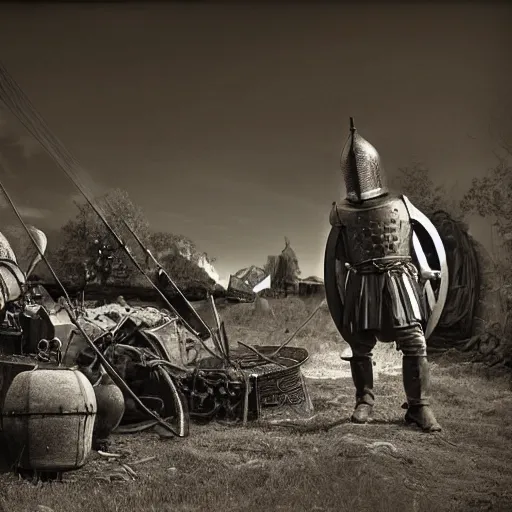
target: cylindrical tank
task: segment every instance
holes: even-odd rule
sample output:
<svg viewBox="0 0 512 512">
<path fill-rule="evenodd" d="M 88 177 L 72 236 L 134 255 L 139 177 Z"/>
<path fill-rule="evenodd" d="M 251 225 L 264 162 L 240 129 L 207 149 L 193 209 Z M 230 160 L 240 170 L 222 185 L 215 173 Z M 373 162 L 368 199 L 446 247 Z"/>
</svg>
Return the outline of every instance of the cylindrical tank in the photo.
<svg viewBox="0 0 512 512">
<path fill-rule="evenodd" d="M 97 409 L 96 399 L 93 386 L 79 370 L 56 368 L 54 369 L 37 369 L 20 373 L 13 380 L 6 394 L 2 413 L 3 433 L 7 441 L 11 456 L 19 468 L 43 471 L 64 471 L 77 469 L 84 465 L 91 450 L 94 423 Z"/>
<path fill-rule="evenodd" d="M 96 397 L 97 407 L 97 411 L 94 429 L 94 438 L 97 440 L 106 440 L 114 429 L 118 426 L 121 421 L 125 411 L 125 403 L 124 396 L 121 390 L 112 380 L 103 369 L 102 375 L 98 382 L 93 386 Z"/>
</svg>

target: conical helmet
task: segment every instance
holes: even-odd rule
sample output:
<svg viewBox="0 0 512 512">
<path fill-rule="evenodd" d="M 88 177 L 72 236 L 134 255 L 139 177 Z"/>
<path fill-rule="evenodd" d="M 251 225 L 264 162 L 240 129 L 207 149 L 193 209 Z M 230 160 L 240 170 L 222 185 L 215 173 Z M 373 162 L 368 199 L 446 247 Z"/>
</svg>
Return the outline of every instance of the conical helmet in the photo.
<svg viewBox="0 0 512 512">
<path fill-rule="evenodd" d="M 346 187 L 347 200 L 351 202 L 357 203 L 387 194 L 388 192 L 384 179 L 384 170 L 382 166 L 378 152 L 370 143 L 358 134 L 354 124 L 353 118 L 350 118 L 350 134 L 340 156 L 340 166 L 344 176 Z"/>
</svg>

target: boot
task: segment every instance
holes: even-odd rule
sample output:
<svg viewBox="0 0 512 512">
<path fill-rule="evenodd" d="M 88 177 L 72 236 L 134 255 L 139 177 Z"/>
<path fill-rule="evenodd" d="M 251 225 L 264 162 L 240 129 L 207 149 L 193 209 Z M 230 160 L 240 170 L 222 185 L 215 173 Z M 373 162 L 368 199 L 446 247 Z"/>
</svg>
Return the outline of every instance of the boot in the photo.
<svg viewBox="0 0 512 512">
<path fill-rule="evenodd" d="M 356 406 L 350 420 L 355 423 L 367 423 L 370 419 L 373 408 L 374 401 L 373 386 L 373 363 L 371 357 L 352 357 L 350 362 L 352 377 L 356 390 Z"/>
<path fill-rule="evenodd" d="M 430 407 L 429 396 L 430 381 L 429 376 L 429 368 L 426 356 L 403 356 L 403 383 L 407 399 L 407 403 L 403 407 L 407 409 L 405 420 L 408 423 L 413 423 L 420 427 L 424 432 L 432 432 L 441 431 L 441 427 L 437 421 Z"/>
</svg>

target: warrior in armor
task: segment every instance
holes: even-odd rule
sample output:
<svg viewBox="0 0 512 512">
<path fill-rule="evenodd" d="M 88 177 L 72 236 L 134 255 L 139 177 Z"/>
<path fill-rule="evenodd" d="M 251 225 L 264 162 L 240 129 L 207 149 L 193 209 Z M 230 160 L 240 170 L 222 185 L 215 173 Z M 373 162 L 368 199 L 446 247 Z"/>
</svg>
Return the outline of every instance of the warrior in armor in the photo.
<svg viewBox="0 0 512 512">
<path fill-rule="evenodd" d="M 357 133 L 351 117 L 350 134 L 341 155 L 341 164 L 346 186 L 346 199 L 341 203 L 334 203 L 330 215 L 331 232 L 327 244 L 325 258 L 325 277 L 326 297 L 331 315 L 340 333 L 352 350 L 352 355 L 348 358 L 356 391 L 356 404 L 351 420 L 360 424 L 370 420 L 374 404 L 372 351 L 378 341 L 396 342 L 403 355 L 403 383 L 407 400 L 405 420 L 431 432 L 442 430 L 430 408 L 429 391 L 429 370 L 426 340 L 439 318 L 446 296 L 447 269 L 445 252 L 434 225 L 404 197 L 390 194 L 385 184 L 383 167 L 376 149 Z M 421 243 L 435 249 L 433 260 L 428 262 Z"/>
</svg>

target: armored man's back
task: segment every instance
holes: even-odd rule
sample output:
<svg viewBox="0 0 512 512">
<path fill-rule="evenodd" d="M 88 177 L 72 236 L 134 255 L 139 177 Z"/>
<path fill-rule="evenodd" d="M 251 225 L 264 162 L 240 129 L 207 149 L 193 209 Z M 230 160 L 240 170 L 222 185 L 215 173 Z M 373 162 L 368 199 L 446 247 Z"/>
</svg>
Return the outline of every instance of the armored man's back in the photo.
<svg viewBox="0 0 512 512">
<path fill-rule="evenodd" d="M 408 211 L 402 197 L 386 195 L 385 196 L 358 204 L 352 204 L 347 201 L 334 206 L 330 216 L 330 225 L 343 227 L 343 238 L 346 257 L 352 266 L 356 266 L 374 260 L 384 259 L 388 260 L 399 259 L 409 259 L 411 255 L 412 231 Z"/>
<path fill-rule="evenodd" d="M 430 312 L 426 310 L 423 289 L 419 284 L 418 271 L 412 260 L 413 248 L 417 259 L 414 229 L 411 219 L 410 203 L 402 196 L 390 196 L 384 182 L 384 173 L 379 155 L 374 147 L 358 134 L 351 119 L 350 134 L 341 154 L 340 162 L 346 187 L 346 199 L 340 203 L 334 203 L 329 218 L 332 227 L 325 253 L 325 282 L 327 303 L 335 324 L 352 350 L 350 361 L 353 380 L 356 388 L 356 406 L 351 420 L 362 424 L 370 419 L 374 401 L 373 384 L 372 351 L 377 340 L 395 342 L 404 355 L 404 383 L 408 404 L 407 421 L 415 423 L 428 432 L 441 429 L 429 407 L 428 392 L 428 367 L 426 359 L 426 342 L 423 330 Z"/>
<path fill-rule="evenodd" d="M 424 325 L 426 318 L 426 313 L 422 292 L 418 285 L 418 272 L 412 261 L 412 227 L 406 205 L 402 197 L 386 195 L 358 204 L 352 204 L 348 201 L 333 206 L 330 216 L 331 225 L 340 229 L 339 250 L 343 252 L 344 269 L 340 275 L 344 298 L 344 311 L 343 324 L 346 335 L 363 331 L 374 331 L 382 341 L 394 340 L 393 329 L 417 324 Z"/>
</svg>

